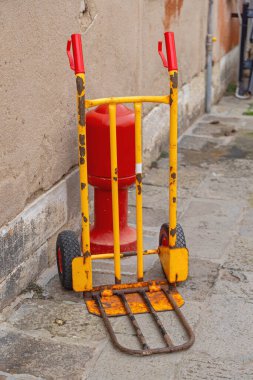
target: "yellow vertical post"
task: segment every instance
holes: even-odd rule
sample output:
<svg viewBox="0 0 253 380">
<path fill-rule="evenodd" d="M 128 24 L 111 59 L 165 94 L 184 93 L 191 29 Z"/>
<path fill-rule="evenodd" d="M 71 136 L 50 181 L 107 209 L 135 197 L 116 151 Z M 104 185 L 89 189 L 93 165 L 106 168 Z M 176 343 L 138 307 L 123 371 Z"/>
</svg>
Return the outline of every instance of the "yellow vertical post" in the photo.
<svg viewBox="0 0 253 380">
<path fill-rule="evenodd" d="M 78 124 L 78 136 L 79 158 L 80 185 L 81 199 L 82 231 L 81 238 L 81 248 L 84 258 L 86 267 L 88 270 L 86 273 L 87 277 L 87 281 L 86 290 L 92 289 L 92 266 L 90 248 L 90 239 L 89 216 L 88 187 L 87 168 L 87 160 L 86 137 L 86 132 L 85 109 L 85 74 L 83 73 L 76 74 L 77 96 Z"/>
<path fill-rule="evenodd" d="M 110 131 L 110 147 L 111 169 L 112 198 L 113 225 L 114 245 L 114 261 L 115 281 L 116 285 L 121 283 L 120 251 L 120 244 L 119 221 L 119 215 L 118 192 L 118 178 L 117 155 L 117 146 L 116 123 L 116 104 L 109 104 Z"/>
<path fill-rule="evenodd" d="M 142 111 L 142 103 L 135 103 L 135 150 L 136 172 L 136 215 L 137 237 L 137 277 L 138 281 L 143 281 L 143 232 L 142 227 L 143 223 L 142 218 L 143 220 L 142 209 L 142 129 L 141 125 Z"/>
<path fill-rule="evenodd" d="M 176 247 L 176 236 L 177 214 L 177 139 L 178 117 L 178 70 L 169 70 L 170 88 L 170 119 L 169 154 L 169 164 L 170 168 L 169 177 L 169 247 Z"/>
</svg>

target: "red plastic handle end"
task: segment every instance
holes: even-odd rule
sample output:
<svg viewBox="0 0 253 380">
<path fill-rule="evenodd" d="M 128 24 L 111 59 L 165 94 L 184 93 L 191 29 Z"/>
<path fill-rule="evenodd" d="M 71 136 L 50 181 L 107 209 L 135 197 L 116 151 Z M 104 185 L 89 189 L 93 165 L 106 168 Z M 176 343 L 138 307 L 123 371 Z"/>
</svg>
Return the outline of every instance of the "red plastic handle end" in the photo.
<svg viewBox="0 0 253 380">
<path fill-rule="evenodd" d="M 168 63 L 163 53 L 162 48 L 162 41 L 158 41 L 158 52 L 162 60 L 163 64 L 164 67 L 168 68 Z"/>
<path fill-rule="evenodd" d="M 71 69 L 75 71 L 75 74 L 82 73 L 86 72 L 85 71 L 83 57 L 82 44 L 81 35 L 79 34 L 72 34 L 71 39 L 72 40 L 68 40 L 66 49 L 69 60 L 70 66 Z M 71 50 L 71 46 L 72 44 L 73 56 L 72 55 Z"/>
<path fill-rule="evenodd" d="M 71 40 L 69 40 L 67 41 L 67 45 L 66 49 L 67 55 L 69 59 L 70 68 L 73 70 L 75 70 L 75 67 L 73 57 L 71 53 Z"/>
<path fill-rule="evenodd" d="M 166 50 L 167 51 L 168 67 L 169 71 L 176 70 L 178 70 L 177 58 L 176 53 L 175 42 L 174 37 L 174 33 L 172 32 L 165 32 L 164 34 L 165 38 Z"/>
<path fill-rule="evenodd" d="M 81 35 L 79 34 L 72 34 L 71 37 L 73 50 L 73 54 L 75 66 L 75 74 L 82 73 L 86 72 L 85 71 L 83 58 L 82 43 Z"/>
</svg>

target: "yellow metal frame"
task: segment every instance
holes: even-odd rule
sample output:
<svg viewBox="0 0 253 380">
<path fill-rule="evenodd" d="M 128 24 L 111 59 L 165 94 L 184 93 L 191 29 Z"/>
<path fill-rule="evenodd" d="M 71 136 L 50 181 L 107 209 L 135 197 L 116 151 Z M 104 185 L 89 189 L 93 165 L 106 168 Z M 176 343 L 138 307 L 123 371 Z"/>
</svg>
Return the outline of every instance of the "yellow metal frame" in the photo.
<svg viewBox="0 0 253 380">
<path fill-rule="evenodd" d="M 114 259 L 115 284 L 121 284 L 121 259 L 124 255 L 120 251 L 119 217 L 118 194 L 118 175 L 116 129 L 116 105 L 123 103 L 133 103 L 135 112 L 135 150 L 136 172 L 136 218 L 137 240 L 137 282 L 143 282 L 143 255 L 152 254 L 159 254 L 160 260 L 167 278 L 170 283 L 186 280 L 188 273 L 188 252 L 186 248 L 176 248 L 177 202 L 177 134 L 178 92 L 178 70 L 169 71 L 170 95 L 160 96 L 146 96 L 114 97 L 89 100 L 85 100 L 85 74 L 76 74 L 77 90 L 78 124 L 79 146 L 79 158 L 81 201 L 82 225 L 82 238 L 81 247 L 83 256 L 75 258 L 72 262 L 72 267 L 73 289 L 76 291 L 90 291 L 93 289 L 92 278 L 92 261 L 102 259 Z M 168 247 L 160 247 L 155 250 L 143 251 L 142 178 L 142 104 L 145 102 L 162 103 L 170 105 L 169 162 L 169 236 Z M 90 249 L 89 212 L 86 143 L 85 109 L 108 103 L 109 107 L 110 133 L 111 173 L 112 195 L 113 221 L 114 247 L 114 252 L 91 256 Z"/>
</svg>

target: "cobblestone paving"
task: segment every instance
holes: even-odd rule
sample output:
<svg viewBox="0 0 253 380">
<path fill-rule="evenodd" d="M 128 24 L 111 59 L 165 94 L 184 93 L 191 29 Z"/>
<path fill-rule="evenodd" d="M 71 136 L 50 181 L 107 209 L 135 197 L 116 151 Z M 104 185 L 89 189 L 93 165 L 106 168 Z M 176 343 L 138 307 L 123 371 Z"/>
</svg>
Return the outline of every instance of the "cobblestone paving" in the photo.
<svg viewBox="0 0 253 380">
<path fill-rule="evenodd" d="M 81 295 L 63 291 L 59 284 L 55 268 L 48 269 L 38 281 L 17 298 L 15 302 L 4 310 L 0 318 L 0 379 L 87 379 L 91 380 L 108 379 L 182 380 L 187 379 L 253 379 L 253 178 L 253 118 L 242 115 L 248 103 L 226 96 L 213 110 L 212 114 L 202 116 L 179 140 L 179 175 L 178 218 L 184 229 L 190 254 L 190 277 L 179 289 L 186 301 L 182 310 L 195 331 L 196 341 L 190 350 L 180 353 L 140 358 L 128 356 L 116 350 L 110 342 L 100 318 L 88 314 Z M 160 225 L 167 220 L 166 197 L 166 182 L 168 159 L 164 154 L 146 175 L 144 181 L 144 221 L 145 247 L 156 248 Z M 137 347 L 134 335 L 127 319 L 123 317 L 112 320 L 121 342 L 132 347 Z M 111 283 L 113 279 L 113 263 L 105 260 L 96 263 L 94 270 L 94 281 L 98 284 Z M 160 315 L 175 343 L 181 343 L 185 337 L 172 312 L 164 312 Z M 149 315 L 137 316 L 150 345 L 161 345 L 161 338 L 157 334 Z M 161 267 L 156 257 L 145 257 L 145 278 L 162 277 Z M 135 277 L 135 258 L 123 259 L 122 272 L 126 281 L 133 281 Z M 134 193 L 130 193 L 129 221 L 135 224 Z"/>
</svg>

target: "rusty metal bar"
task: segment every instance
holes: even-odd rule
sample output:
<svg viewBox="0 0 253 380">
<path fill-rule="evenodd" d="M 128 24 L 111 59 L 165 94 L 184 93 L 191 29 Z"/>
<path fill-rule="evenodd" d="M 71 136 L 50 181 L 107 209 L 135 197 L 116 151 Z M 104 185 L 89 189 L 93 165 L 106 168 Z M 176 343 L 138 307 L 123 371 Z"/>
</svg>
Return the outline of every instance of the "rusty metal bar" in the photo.
<svg viewBox="0 0 253 380">
<path fill-rule="evenodd" d="M 141 289 L 140 293 L 142 296 L 151 313 L 154 320 L 159 328 L 164 339 L 168 347 L 172 347 L 174 346 L 162 323 L 154 309 L 145 291 Z"/>
<path fill-rule="evenodd" d="M 131 310 L 124 293 L 122 293 L 119 295 L 121 299 L 128 316 L 136 332 L 136 334 L 141 345 L 144 350 L 149 349 L 149 347 L 145 338 L 134 315 Z"/>
<path fill-rule="evenodd" d="M 186 331 L 190 339 L 188 342 L 188 346 L 190 347 L 194 342 L 195 341 L 195 337 L 193 332 L 192 329 L 181 311 L 178 306 L 173 297 L 169 291 L 163 287 L 161 287 L 164 293 L 167 297 L 174 310 L 178 317 L 182 325 Z"/>
<path fill-rule="evenodd" d="M 104 253 L 100 254 L 96 254 L 91 256 L 91 260 L 97 260 L 110 259 L 114 259 L 114 253 Z M 137 256 L 137 255 L 136 251 L 130 251 L 128 252 L 124 252 L 120 253 L 120 257 L 122 258 L 129 257 Z M 147 250 L 143 251 L 143 255 L 159 254 L 158 253 L 158 249 L 153 249 L 151 250 Z"/>
<path fill-rule="evenodd" d="M 131 349 L 123 346 L 119 343 L 115 333 L 107 315 L 101 301 L 101 292 L 99 293 L 92 294 L 93 299 L 95 299 L 101 314 L 101 316 L 108 331 L 113 344 L 121 351 L 132 355 L 139 356 L 148 356 L 154 354 L 169 353 L 176 352 L 188 349 L 193 344 L 195 339 L 194 334 L 192 330 L 173 298 L 169 291 L 163 286 L 162 289 L 168 298 L 185 330 L 189 337 L 189 340 L 181 345 L 175 346 L 170 343 L 171 342 L 170 337 L 166 342 L 168 347 L 156 348 L 152 349 L 148 348 L 140 350 L 135 349 Z M 119 295 L 125 292 L 121 289 L 120 291 L 115 291 L 114 294 Z M 136 293 L 143 295 L 143 290 L 135 290 Z M 129 289 L 128 289 L 126 293 L 129 293 Z M 167 334 L 165 330 L 165 334 Z"/>
</svg>

